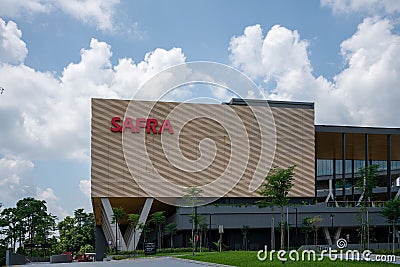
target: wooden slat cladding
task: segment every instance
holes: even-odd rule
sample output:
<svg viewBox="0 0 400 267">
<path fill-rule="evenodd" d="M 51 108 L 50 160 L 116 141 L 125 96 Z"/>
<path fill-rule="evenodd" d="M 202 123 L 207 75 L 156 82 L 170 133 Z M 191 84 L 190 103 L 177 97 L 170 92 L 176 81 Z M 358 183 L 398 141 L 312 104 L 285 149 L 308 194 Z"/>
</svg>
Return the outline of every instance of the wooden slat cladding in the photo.
<svg viewBox="0 0 400 267">
<path fill-rule="evenodd" d="M 174 134 L 179 136 L 179 147 L 175 147 L 167 141 L 170 134 L 167 129 L 163 134 L 145 134 L 146 151 L 137 151 L 135 146 L 127 142 L 125 152 L 142 170 L 146 170 L 146 177 L 134 177 L 151 181 L 155 178 L 154 169 L 164 178 L 172 183 L 183 186 L 200 186 L 210 183 L 222 175 L 226 171 L 232 151 L 232 145 L 228 134 L 219 121 L 203 117 L 199 117 L 186 123 L 182 129 L 174 129 Z M 92 99 L 91 155 L 92 159 L 91 173 L 92 177 L 92 197 L 147 197 L 147 193 L 142 190 L 133 178 L 126 164 L 122 146 L 122 133 L 111 131 L 111 118 L 116 117 L 123 119 L 130 101 L 124 100 L 102 99 Z M 295 175 L 295 183 L 290 193 L 290 197 L 314 197 L 314 145 L 314 109 L 309 109 L 271 107 L 276 129 L 276 147 L 274 159 L 272 165 L 284 168 L 296 164 Z M 245 156 L 240 164 L 246 164 L 244 173 L 238 184 L 224 196 L 229 197 L 258 197 L 257 192 L 249 192 L 248 188 L 258 163 L 260 155 L 260 130 L 256 127 L 255 118 L 249 107 L 230 105 L 246 128 L 246 134 L 239 130 L 230 133 L 244 142 L 249 142 L 250 151 L 236 151 L 244 155 L 250 154 L 249 159 Z M 207 109 L 216 114 L 221 114 L 220 118 L 227 123 L 234 123 L 235 117 L 229 114 L 223 114 L 224 105 L 187 104 L 163 102 L 158 101 L 148 117 L 162 122 L 173 109 L 180 104 L 182 119 L 192 116 L 199 109 Z M 204 169 L 194 172 L 186 171 L 176 167 L 170 162 L 168 157 L 182 155 L 193 163 L 201 157 L 200 143 L 205 151 L 215 151 L 215 155 L 205 155 L 213 158 L 212 162 Z M 133 101 L 138 108 L 144 108 L 155 103 L 143 101 Z M 151 165 L 146 164 L 143 158 L 145 152 L 151 160 Z M 163 191 L 163 184 L 154 182 L 154 186 Z M 222 186 L 214 191 L 224 193 L 227 189 Z M 207 138 L 214 142 L 204 142 Z M 136 118 L 140 116 L 133 116 L 128 117 Z M 187 164 L 188 170 L 192 167 Z M 142 127 L 141 132 L 146 132 Z M 174 127 L 174 121 L 170 122 Z"/>
</svg>

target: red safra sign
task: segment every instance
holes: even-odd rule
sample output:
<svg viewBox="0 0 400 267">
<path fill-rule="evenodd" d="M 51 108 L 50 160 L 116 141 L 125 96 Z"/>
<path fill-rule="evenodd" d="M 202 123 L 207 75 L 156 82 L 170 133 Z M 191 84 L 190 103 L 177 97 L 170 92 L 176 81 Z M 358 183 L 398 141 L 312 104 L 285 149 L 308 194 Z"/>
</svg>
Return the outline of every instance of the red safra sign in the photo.
<svg viewBox="0 0 400 267">
<path fill-rule="evenodd" d="M 113 132 L 124 132 L 128 128 L 133 133 L 140 133 L 140 129 L 143 128 L 146 130 L 146 133 L 162 134 L 164 130 L 168 130 L 170 134 L 173 134 L 174 132 L 172 128 L 171 122 L 167 119 L 162 122 L 162 124 L 159 124 L 158 120 L 153 118 L 137 118 L 134 120 L 131 118 L 125 118 L 121 126 L 122 121 L 120 117 L 114 117 L 110 120 L 112 125 L 111 130 Z"/>
</svg>

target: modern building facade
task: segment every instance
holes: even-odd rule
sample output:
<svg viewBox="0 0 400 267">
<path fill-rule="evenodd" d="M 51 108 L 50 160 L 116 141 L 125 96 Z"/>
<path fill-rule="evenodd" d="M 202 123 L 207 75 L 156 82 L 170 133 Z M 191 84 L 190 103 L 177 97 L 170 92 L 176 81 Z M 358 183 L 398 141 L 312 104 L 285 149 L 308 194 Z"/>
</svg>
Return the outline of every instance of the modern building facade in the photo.
<svg viewBox="0 0 400 267">
<path fill-rule="evenodd" d="M 259 208 L 254 205 L 260 198 L 252 181 L 261 181 L 268 173 L 269 166 L 285 168 L 296 164 L 294 185 L 289 195 L 293 205 L 287 208 L 288 233 L 293 246 L 306 243 L 301 232 L 301 225 L 304 218 L 319 214 L 323 217 L 320 242 L 329 245 L 337 238 L 345 236 L 352 242 L 358 241 L 354 231 L 357 226 L 357 202 L 362 194 L 356 186 L 358 168 L 372 164 L 379 164 L 379 183 L 375 189 L 377 204 L 393 197 L 398 193 L 400 181 L 400 128 L 375 128 L 314 125 L 314 103 L 232 99 L 229 103 L 210 104 L 134 101 L 107 99 L 92 99 L 91 194 L 96 223 L 96 257 L 101 258 L 106 250 L 117 246 L 119 250 L 133 250 L 135 245 L 143 243 L 140 232 L 133 241 L 133 230 L 125 217 L 118 226 L 112 222 L 113 207 L 121 207 L 127 213 L 140 213 L 140 222 L 145 223 L 151 214 L 157 211 L 165 211 L 168 223 L 174 221 L 178 224 L 178 232 L 174 239 L 176 246 L 189 246 L 191 234 L 190 215 L 193 209 L 178 207 L 172 204 L 182 201 L 180 187 L 201 187 L 208 189 L 202 194 L 210 203 L 196 209 L 197 214 L 201 215 L 208 227 L 202 244 L 208 246 L 219 239 L 218 226 L 224 225 L 223 243 L 234 249 L 244 248 L 241 230 L 245 225 L 249 227 L 247 249 L 259 249 L 271 240 L 272 217 L 276 228 L 279 224 L 277 211 L 269 208 Z M 387 229 L 385 219 L 379 215 L 379 207 L 370 207 L 370 215 L 381 236 Z M 263 134 L 254 112 L 263 111 L 267 105 L 273 119 L 263 125 L 271 134 Z M 222 176 L 222 183 L 212 183 Z M 149 114 L 141 114 L 141 110 L 150 110 Z M 135 112 L 127 112 L 133 104 Z M 235 151 L 239 151 L 240 156 L 235 159 Z M 203 167 L 202 156 L 208 163 Z M 183 156 L 185 160 L 173 161 Z M 176 110 L 177 116 L 169 117 Z M 175 128 L 184 122 L 184 127 Z M 232 178 L 239 174 L 238 181 Z M 216 153 L 208 155 L 208 150 Z M 186 117 L 194 120 L 185 121 Z M 213 142 L 203 142 L 208 139 Z"/>
</svg>

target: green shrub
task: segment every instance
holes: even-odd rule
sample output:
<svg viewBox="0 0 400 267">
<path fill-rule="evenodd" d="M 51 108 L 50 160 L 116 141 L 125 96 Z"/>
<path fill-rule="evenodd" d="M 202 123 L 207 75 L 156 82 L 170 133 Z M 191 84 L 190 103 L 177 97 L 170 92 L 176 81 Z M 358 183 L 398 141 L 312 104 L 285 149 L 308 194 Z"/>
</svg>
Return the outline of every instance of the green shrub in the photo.
<svg viewBox="0 0 400 267">
<path fill-rule="evenodd" d="M 130 255 L 115 255 L 114 257 L 113 255 L 113 260 L 120 260 L 127 259 L 131 257 Z"/>
<path fill-rule="evenodd" d="M 171 248 L 157 249 L 157 253 L 169 253 L 192 252 L 193 250 L 193 248 L 189 247 L 185 248 Z M 202 252 L 209 252 L 209 249 L 207 248 L 202 248 Z M 199 247 L 198 250 L 199 252 Z"/>
<path fill-rule="evenodd" d="M 94 249 L 92 245 L 88 244 L 87 244 L 83 246 L 82 245 L 79 251 L 79 254 L 89 253 L 94 252 Z"/>
</svg>

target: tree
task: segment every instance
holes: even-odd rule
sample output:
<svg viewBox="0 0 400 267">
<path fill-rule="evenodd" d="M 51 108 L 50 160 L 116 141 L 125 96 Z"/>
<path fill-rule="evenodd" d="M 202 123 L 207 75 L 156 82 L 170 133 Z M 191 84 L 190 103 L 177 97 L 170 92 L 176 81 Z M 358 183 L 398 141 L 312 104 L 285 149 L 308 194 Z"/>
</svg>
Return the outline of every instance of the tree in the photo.
<svg viewBox="0 0 400 267">
<path fill-rule="evenodd" d="M 165 230 L 166 234 L 170 236 L 170 244 L 171 250 L 174 246 L 173 245 L 173 237 L 176 233 L 177 231 L 177 224 L 176 222 L 172 222 L 167 225 L 166 224 Z"/>
<path fill-rule="evenodd" d="M 206 217 L 204 216 L 199 216 L 199 220 L 200 236 L 200 252 L 202 252 L 202 246 L 206 247 L 206 236 L 208 229 L 208 225 L 206 221 Z"/>
<path fill-rule="evenodd" d="M 301 232 L 305 234 L 305 245 L 308 245 L 308 238 L 309 234 L 313 232 L 312 221 L 312 217 L 304 217 L 303 220 L 301 228 Z"/>
<path fill-rule="evenodd" d="M 94 247 L 95 243 L 95 235 L 94 233 L 95 225 L 93 213 L 87 213 L 82 209 L 78 209 L 74 211 L 74 217 L 67 216 L 63 220 L 58 223 L 57 227 L 59 231 L 60 237 L 60 245 L 62 250 L 65 251 L 77 252 L 87 245 Z"/>
<path fill-rule="evenodd" d="M 1 217 L 0 226 L 2 229 L 1 233 L 4 237 L 3 241 L 6 246 L 10 248 L 13 248 L 13 251 L 15 251 L 16 245 L 18 238 L 22 239 L 19 232 L 18 231 L 18 224 L 22 223 L 18 219 L 16 212 L 16 208 L 5 208 L 1 213 Z"/>
<path fill-rule="evenodd" d="M 248 249 L 247 243 L 248 243 L 247 239 L 247 235 L 250 228 L 248 225 L 242 225 L 241 231 L 242 235 L 242 249 L 247 251 Z"/>
<path fill-rule="evenodd" d="M 392 251 L 394 254 L 395 246 L 395 226 L 400 220 L 400 199 L 396 198 L 386 202 L 380 213 L 386 218 L 388 223 L 392 224 L 392 233 L 393 231 L 392 240 Z"/>
<path fill-rule="evenodd" d="M 356 182 L 356 186 L 361 189 L 362 193 L 358 202 L 360 209 L 361 231 L 361 242 L 364 249 L 366 248 L 367 238 L 369 232 L 369 228 L 367 225 L 368 218 L 367 217 L 367 207 L 372 203 L 374 194 L 373 195 L 373 190 L 377 185 L 377 178 L 379 165 L 373 164 L 366 167 L 361 167 L 358 172 L 358 178 Z"/>
<path fill-rule="evenodd" d="M 160 212 L 156 212 L 151 215 L 151 219 L 150 221 L 156 225 L 156 231 L 158 247 L 160 250 L 162 247 L 161 241 L 162 229 L 162 225 L 165 221 L 166 219 L 165 214 L 164 216 L 165 211 L 158 211 Z"/>
<path fill-rule="evenodd" d="M 143 241 L 143 249 L 144 251 L 144 246 L 147 241 L 147 237 L 148 233 L 150 233 L 152 231 L 148 223 L 139 223 L 138 225 L 138 229 L 142 229 Z"/>
<path fill-rule="evenodd" d="M 272 168 L 269 173 L 265 178 L 265 180 L 258 193 L 264 198 L 256 203 L 260 206 L 269 206 L 271 207 L 276 206 L 280 206 L 280 219 L 281 217 L 280 226 L 280 249 L 283 250 L 285 241 L 284 222 L 284 206 L 289 205 L 289 199 L 288 194 L 293 185 L 294 171 L 295 166 L 291 166 L 290 168 L 284 169 L 278 167 Z"/>
<path fill-rule="evenodd" d="M 133 239 L 134 237 L 133 249 L 136 250 L 136 242 L 135 244 L 136 238 L 136 233 L 139 222 L 140 215 L 138 214 L 128 214 L 128 221 L 132 227 L 133 229 Z"/>
<path fill-rule="evenodd" d="M 202 189 L 195 187 L 190 187 L 186 189 L 186 193 L 183 197 L 186 201 L 187 202 L 187 206 L 192 208 L 192 212 L 190 216 L 192 225 L 192 236 L 191 234 L 192 245 L 193 251 L 192 249 L 193 256 L 195 253 L 196 248 L 195 235 L 195 225 L 197 221 L 197 216 L 196 207 L 200 205 L 202 201 L 199 199 L 203 191 Z"/>
<path fill-rule="evenodd" d="M 125 213 L 121 207 L 116 207 L 114 208 L 113 209 L 112 222 L 110 223 L 115 223 L 116 232 L 115 233 L 115 239 L 116 237 L 115 244 L 115 250 L 117 253 L 118 249 L 118 230 L 119 222 L 123 219 L 126 214 Z M 119 237 L 122 238 L 122 237 L 123 236 Z"/>
<path fill-rule="evenodd" d="M 30 197 L 19 200 L 16 204 L 16 207 L 5 208 L 0 214 L 0 233 L 5 237 L 1 242 L 6 246 L 15 250 L 17 243 L 20 251 L 22 251 L 25 244 L 30 243 L 34 244 L 43 243 L 47 243 L 47 239 L 55 229 L 55 223 L 56 217 L 47 211 L 46 201 L 38 200 Z M 41 251 L 39 251 L 37 256 L 40 256 Z M 31 256 L 32 254 L 32 248 L 31 250 Z"/>
<path fill-rule="evenodd" d="M 317 246 L 318 242 L 318 235 L 319 225 L 323 220 L 323 219 L 320 215 L 316 215 L 310 218 L 309 219 L 309 224 L 313 230 L 314 232 L 314 245 Z"/>
</svg>

